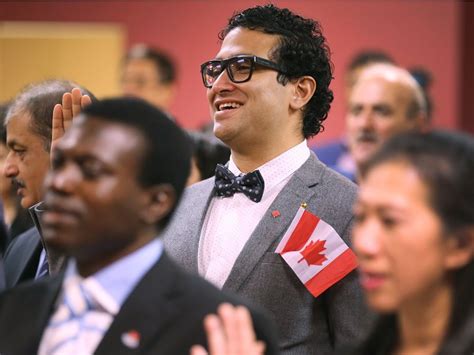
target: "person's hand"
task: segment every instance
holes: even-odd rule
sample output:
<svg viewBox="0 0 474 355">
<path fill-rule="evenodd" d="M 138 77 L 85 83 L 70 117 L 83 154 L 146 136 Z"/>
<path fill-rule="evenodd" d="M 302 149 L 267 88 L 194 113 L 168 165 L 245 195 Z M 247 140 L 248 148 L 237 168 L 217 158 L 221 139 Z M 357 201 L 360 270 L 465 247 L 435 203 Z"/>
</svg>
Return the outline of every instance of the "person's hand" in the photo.
<svg viewBox="0 0 474 355">
<path fill-rule="evenodd" d="M 265 349 L 265 345 L 262 341 L 258 341 L 255 334 L 251 317 L 249 311 L 244 306 L 235 306 L 225 303 L 218 307 L 217 315 L 211 314 L 206 316 L 204 320 L 204 327 L 207 337 L 209 349 L 209 353 L 200 345 L 193 346 L 190 351 L 190 355 L 260 355 L 264 354 Z"/>
<path fill-rule="evenodd" d="M 52 132 L 51 151 L 53 150 L 54 146 L 72 124 L 73 118 L 79 114 L 85 106 L 91 103 L 91 98 L 87 95 L 82 95 L 80 88 L 75 88 L 69 93 L 64 93 L 62 100 L 62 104 L 56 104 L 53 110 L 52 123 Z"/>
</svg>

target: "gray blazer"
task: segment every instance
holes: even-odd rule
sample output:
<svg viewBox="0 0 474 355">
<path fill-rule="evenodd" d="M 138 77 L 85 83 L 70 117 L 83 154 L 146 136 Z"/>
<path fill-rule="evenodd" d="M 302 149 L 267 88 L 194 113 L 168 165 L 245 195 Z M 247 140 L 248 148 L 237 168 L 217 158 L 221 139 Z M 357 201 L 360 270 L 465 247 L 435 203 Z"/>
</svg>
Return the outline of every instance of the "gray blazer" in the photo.
<svg viewBox="0 0 474 355">
<path fill-rule="evenodd" d="M 356 195 L 356 186 L 350 181 L 326 167 L 313 154 L 295 173 L 274 201 L 259 223 L 237 259 L 222 289 L 237 293 L 254 303 L 267 309 L 273 316 L 279 330 L 279 346 L 283 354 L 328 354 L 338 349 L 340 345 L 363 335 L 372 318 L 365 307 L 355 270 L 316 298 L 312 296 L 281 257 L 273 252 L 290 224 L 301 204 L 306 201 L 308 211 L 318 216 L 331 225 L 350 246 L 350 233 L 352 217 L 352 205 Z M 187 189 L 171 223 L 164 234 L 165 247 L 171 256 L 188 271 L 197 273 L 197 258 L 200 234 L 208 206 L 213 196 L 214 179 L 210 178 Z M 281 215 L 275 219 L 270 213 L 277 209 Z"/>
</svg>

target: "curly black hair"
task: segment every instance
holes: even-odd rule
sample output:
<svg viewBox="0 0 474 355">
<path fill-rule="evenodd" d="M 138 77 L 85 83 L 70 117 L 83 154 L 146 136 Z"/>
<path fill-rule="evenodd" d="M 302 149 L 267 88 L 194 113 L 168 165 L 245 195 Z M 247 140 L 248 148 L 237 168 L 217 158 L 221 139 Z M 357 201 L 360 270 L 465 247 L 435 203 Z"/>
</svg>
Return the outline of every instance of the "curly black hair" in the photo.
<svg viewBox="0 0 474 355">
<path fill-rule="evenodd" d="M 282 9 L 270 4 L 263 6 L 256 6 L 235 14 L 230 18 L 228 24 L 219 34 L 219 39 L 223 40 L 230 31 L 238 27 L 259 31 L 280 36 L 279 44 L 274 48 L 270 54 L 271 59 L 277 62 L 285 74 L 279 73 L 277 79 L 283 86 L 290 81 L 305 76 L 312 76 L 317 83 L 316 92 L 304 108 L 303 127 L 303 134 L 305 138 L 312 137 L 324 129 L 323 122 L 327 117 L 333 98 L 333 93 L 329 86 L 332 79 L 333 66 L 330 60 L 330 50 L 322 33 L 321 25 L 315 20 L 307 19 L 295 14 L 288 9 Z"/>
</svg>

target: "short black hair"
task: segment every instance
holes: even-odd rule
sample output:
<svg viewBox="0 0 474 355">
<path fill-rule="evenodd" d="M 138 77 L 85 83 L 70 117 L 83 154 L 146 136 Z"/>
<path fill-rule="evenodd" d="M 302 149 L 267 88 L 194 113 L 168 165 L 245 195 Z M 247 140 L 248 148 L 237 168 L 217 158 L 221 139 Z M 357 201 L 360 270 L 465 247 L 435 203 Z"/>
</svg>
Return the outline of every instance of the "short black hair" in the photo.
<svg viewBox="0 0 474 355">
<path fill-rule="evenodd" d="M 52 116 L 55 104 L 62 104 L 62 97 L 64 93 L 71 92 L 72 89 L 79 88 L 83 95 L 88 94 L 92 101 L 98 101 L 90 91 L 71 81 L 63 80 L 47 80 L 41 82 L 28 85 L 17 95 L 10 105 L 5 122 L 7 124 L 11 117 L 21 113 L 25 113 L 31 116 L 30 125 L 32 132 L 40 136 L 44 143 L 43 145 L 46 152 L 50 153 L 52 129 Z"/>
<path fill-rule="evenodd" d="M 124 58 L 124 64 L 133 59 L 145 59 L 149 60 L 153 62 L 159 75 L 160 81 L 163 84 L 170 84 L 176 81 L 176 66 L 174 61 L 170 55 L 161 50 L 154 48 L 148 46 L 144 44 L 137 44 L 130 49 L 127 53 Z"/>
<path fill-rule="evenodd" d="M 165 113 L 144 101 L 137 98 L 114 98 L 105 99 L 87 106 L 83 111 L 84 116 L 91 118 L 125 125 L 135 129 L 145 138 L 145 151 L 141 166 L 141 171 L 137 174 L 138 182 L 145 187 L 160 184 L 170 184 L 175 191 L 177 200 L 175 206 L 165 218 L 158 222 L 158 227 L 165 228 L 182 194 L 190 171 L 191 149 L 190 141 L 185 132 L 169 119 Z"/>
<path fill-rule="evenodd" d="M 239 27 L 279 36 L 280 40 L 278 45 L 269 54 L 270 59 L 276 61 L 284 73 L 278 73 L 278 82 L 284 85 L 289 81 L 305 76 L 311 76 L 317 83 L 316 92 L 304 108 L 303 123 L 303 134 L 305 138 L 312 137 L 324 129 L 323 122 L 327 117 L 333 97 L 333 92 L 328 88 L 332 79 L 333 66 L 330 60 L 330 50 L 322 33 L 321 25 L 315 20 L 304 18 L 295 14 L 288 9 L 282 9 L 270 4 L 263 6 L 256 6 L 235 14 L 231 17 L 227 26 L 219 33 L 219 37 L 222 41 L 228 33 L 235 28 Z"/>
</svg>

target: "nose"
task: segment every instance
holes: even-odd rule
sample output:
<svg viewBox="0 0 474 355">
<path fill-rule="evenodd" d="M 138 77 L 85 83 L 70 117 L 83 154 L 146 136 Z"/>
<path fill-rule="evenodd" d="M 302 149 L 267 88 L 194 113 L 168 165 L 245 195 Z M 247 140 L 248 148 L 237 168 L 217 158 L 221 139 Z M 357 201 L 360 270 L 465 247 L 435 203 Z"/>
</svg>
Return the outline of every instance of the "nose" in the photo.
<svg viewBox="0 0 474 355">
<path fill-rule="evenodd" d="M 13 152 L 11 150 L 7 155 L 7 156 L 4 163 L 3 172 L 2 172 L 4 176 L 9 177 L 9 178 L 16 177 L 19 173 L 18 165 L 17 165 L 13 156 Z"/>
<path fill-rule="evenodd" d="M 210 87 L 210 91 L 217 93 L 224 91 L 228 91 L 232 90 L 235 86 L 234 84 L 229 77 L 228 72 L 227 74 L 227 69 L 224 69 L 215 80 L 211 88 Z"/>
<path fill-rule="evenodd" d="M 380 233 L 379 229 L 377 225 L 374 221 L 365 221 L 356 225 L 353 230 L 353 246 L 356 253 L 359 258 L 371 258 L 375 256 L 380 252 L 381 248 Z"/>
<path fill-rule="evenodd" d="M 372 112 L 365 111 L 361 113 L 358 120 L 359 123 L 361 128 L 363 128 L 367 130 L 371 130 L 374 126 L 374 118 Z"/>
<path fill-rule="evenodd" d="M 71 194 L 75 192 L 79 183 L 81 178 L 81 174 L 78 168 L 70 164 L 65 166 L 60 169 L 53 169 L 49 171 L 45 179 L 45 190 L 50 191 L 54 191 L 63 194 Z"/>
</svg>

